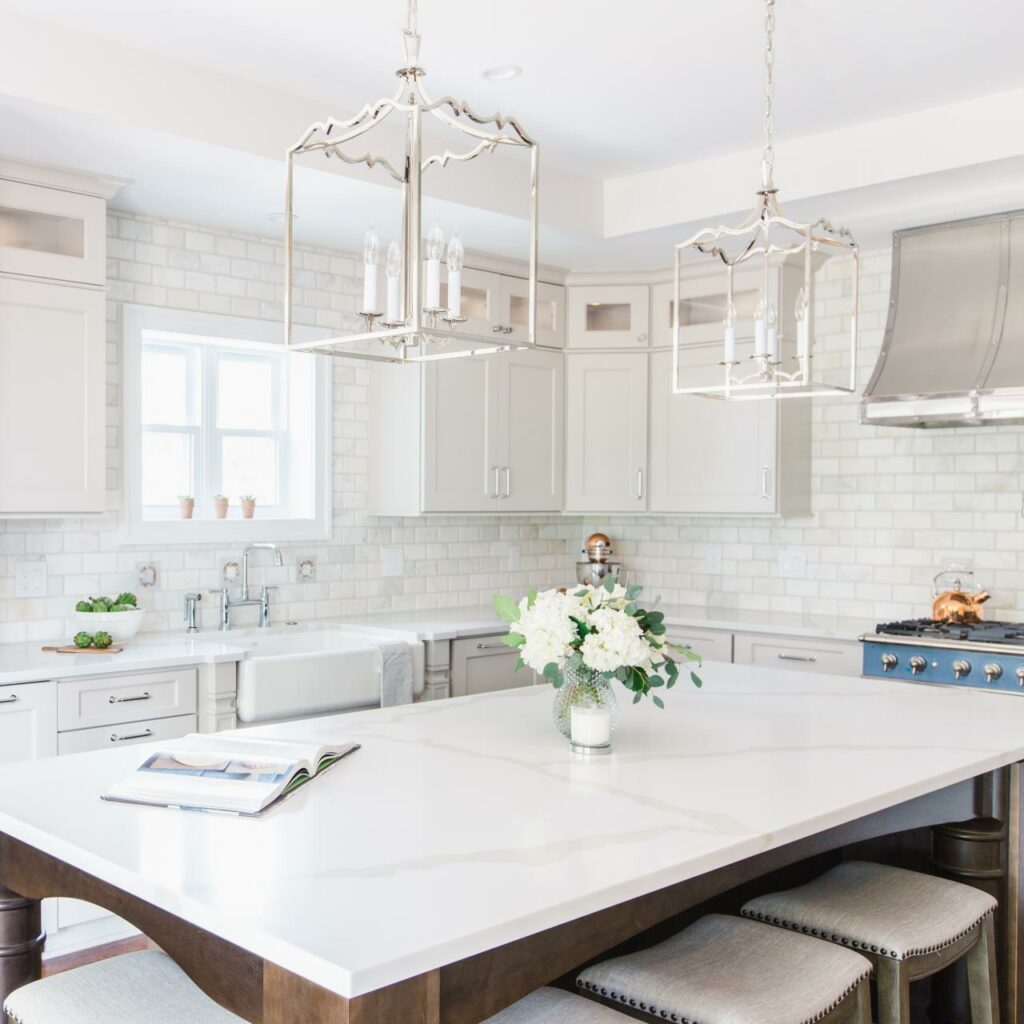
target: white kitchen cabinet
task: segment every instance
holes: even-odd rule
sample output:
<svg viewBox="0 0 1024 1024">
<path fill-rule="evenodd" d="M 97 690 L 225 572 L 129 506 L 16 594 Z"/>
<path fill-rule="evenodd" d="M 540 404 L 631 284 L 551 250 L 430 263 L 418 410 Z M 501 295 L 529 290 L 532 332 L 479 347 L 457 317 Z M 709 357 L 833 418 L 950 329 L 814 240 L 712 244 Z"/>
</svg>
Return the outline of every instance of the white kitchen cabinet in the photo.
<svg viewBox="0 0 1024 1024">
<path fill-rule="evenodd" d="M 584 513 L 645 511 L 647 507 L 647 444 L 648 422 L 647 395 L 648 357 L 646 353 L 608 353 L 569 353 L 566 357 L 566 511 Z"/>
<path fill-rule="evenodd" d="M 794 515 L 806 513 L 809 505 L 810 425 L 808 402 L 756 401 L 730 402 L 672 393 L 672 352 L 662 350 L 651 355 L 650 394 L 650 508 L 651 512 L 726 515 Z M 689 379 L 698 383 L 715 381 L 721 372 L 718 343 L 680 347 L 680 366 Z M 744 343 L 738 342 L 738 352 L 742 355 Z"/>
<path fill-rule="evenodd" d="M 563 492 L 563 355 L 537 348 L 482 356 L 432 362 L 419 366 L 373 366 L 371 382 L 370 511 L 385 515 L 464 512 L 560 512 Z"/>
<path fill-rule="evenodd" d="M 58 755 L 65 755 L 118 747 L 136 745 L 150 741 L 160 741 L 178 739 L 195 732 L 197 728 L 197 717 L 194 713 L 164 718 L 156 718 L 110 726 L 101 726 L 60 733 L 58 739 Z"/>
<path fill-rule="evenodd" d="M 519 659 L 519 651 L 510 648 L 502 642 L 499 635 L 453 640 L 451 646 L 451 682 L 450 691 L 452 698 L 532 685 L 537 681 L 536 674 L 524 667 L 517 671 L 515 667 Z"/>
<path fill-rule="evenodd" d="M 58 700 L 58 727 L 62 734 L 75 730 L 104 727 L 121 723 L 186 715 L 195 715 L 197 703 L 197 670 L 191 666 L 178 669 L 110 676 L 97 676 L 67 680 L 60 685 Z"/>
<path fill-rule="evenodd" d="M 860 676 L 862 672 L 862 648 L 859 642 L 828 639 L 789 638 L 760 634 L 747 634 L 737 633 L 734 638 L 734 658 L 736 663 L 832 675 Z"/>
<path fill-rule="evenodd" d="M 50 681 L 0 686 L 0 764 L 57 755 L 57 701 L 56 684 Z"/>
<path fill-rule="evenodd" d="M 457 331 L 463 333 L 502 335 L 504 326 L 502 314 L 502 275 L 465 266 L 462 272 L 461 299 L 462 315 L 467 317 L 466 322 L 459 325 Z M 440 302 L 442 307 L 448 308 L 448 284 L 446 279 L 441 285 Z"/>
<path fill-rule="evenodd" d="M 573 286 L 568 289 L 568 348 L 606 348 L 647 349 L 649 341 L 649 289 L 647 285 L 627 285 L 589 286 Z"/>
<path fill-rule="evenodd" d="M 70 514 L 103 511 L 105 504 L 105 364 L 106 360 L 104 292 L 76 286 L 0 276 L 0 514 Z"/>
<path fill-rule="evenodd" d="M 685 626 L 668 626 L 666 636 L 670 642 L 683 646 L 701 656 L 702 661 L 733 662 L 733 633 L 726 631 Z M 686 667 L 687 663 L 680 659 L 681 667 Z"/>
<path fill-rule="evenodd" d="M 565 345 L 566 288 L 560 286 L 538 281 L 535 342 L 539 346 L 561 350 Z M 510 326 L 512 330 L 508 336 L 510 341 L 526 342 L 528 337 L 527 331 L 529 319 L 529 294 L 528 281 L 521 278 L 502 276 L 502 324 Z"/>
</svg>

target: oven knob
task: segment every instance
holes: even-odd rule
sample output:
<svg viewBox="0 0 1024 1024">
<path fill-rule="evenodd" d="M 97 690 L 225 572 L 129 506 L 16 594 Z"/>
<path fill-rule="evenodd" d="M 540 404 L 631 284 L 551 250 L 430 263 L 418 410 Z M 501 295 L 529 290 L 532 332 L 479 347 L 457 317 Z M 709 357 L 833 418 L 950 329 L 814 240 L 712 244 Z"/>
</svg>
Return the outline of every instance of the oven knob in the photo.
<svg viewBox="0 0 1024 1024">
<path fill-rule="evenodd" d="M 952 667 L 957 681 L 971 672 L 971 664 L 966 660 L 962 659 L 958 659 L 953 662 Z"/>
<path fill-rule="evenodd" d="M 916 675 L 924 671 L 927 666 L 927 662 L 925 658 L 921 656 L 913 656 L 910 660 L 909 664 L 913 675 Z"/>
<path fill-rule="evenodd" d="M 898 664 L 898 657 L 894 654 L 890 653 L 886 653 L 881 656 L 881 662 L 883 669 L 887 672 L 892 671 Z M 1022 685 L 1024 685 L 1024 666 L 1022 666 Z"/>
<path fill-rule="evenodd" d="M 1020 686 L 1024 687 L 1024 664 L 1016 669 L 1016 674 Z"/>
<path fill-rule="evenodd" d="M 985 664 L 984 668 L 984 672 L 987 682 L 991 683 L 998 679 L 1002 676 L 1003 672 L 1002 666 L 995 662 Z"/>
</svg>

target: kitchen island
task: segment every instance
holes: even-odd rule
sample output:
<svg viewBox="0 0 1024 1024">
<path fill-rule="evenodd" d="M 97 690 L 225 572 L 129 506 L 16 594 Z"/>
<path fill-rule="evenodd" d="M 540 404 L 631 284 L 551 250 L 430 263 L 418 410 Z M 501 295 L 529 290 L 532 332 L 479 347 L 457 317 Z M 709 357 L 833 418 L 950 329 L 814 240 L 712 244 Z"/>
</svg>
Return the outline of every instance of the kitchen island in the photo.
<svg viewBox="0 0 1024 1024">
<path fill-rule="evenodd" d="M 577 761 L 550 722 L 551 691 L 540 687 L 266 727 L 256 734 L 355 739 L 363 748 L 259 821 L 103 803 L 98 796 L 137 765 L 149 748 L 105 751 L 0 769 L 0 886 L 0 988 L 33 969 L 31 902 L 51 894 L 88 898 L 128 918 L 172 954 L 207 992 L 247 1020 L 272 1024 L 294 1021 L 473 1024 L 532 989 L 699 903 L 789 864 L 860 840 L 978 816 L 1003 823 L 1004 975 L 1008 1022 L 1019 1020 L 1020 760 L 1024 759 L 1024 701 L 1015 696 L 718 664 L 706 666 L 704 689 L 675 688 L 664 713 L 649 705 L 625 706 L 612 757 Z"/>
</svg>

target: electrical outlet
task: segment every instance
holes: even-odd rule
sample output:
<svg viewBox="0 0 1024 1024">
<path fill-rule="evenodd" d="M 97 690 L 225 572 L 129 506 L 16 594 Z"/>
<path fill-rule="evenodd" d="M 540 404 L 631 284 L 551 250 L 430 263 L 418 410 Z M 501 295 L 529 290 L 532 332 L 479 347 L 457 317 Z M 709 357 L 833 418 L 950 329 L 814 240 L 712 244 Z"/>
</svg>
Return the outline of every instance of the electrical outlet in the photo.
<svg viewBox="0 0 1024 1024">
<path fill-rule="evenodd" d="M 14 597 L 19 598 L 30 598 L 47 597 L 47 566 L 44 558 L 27 560 L 15 560 L 14 565 Z"/>
<path fill-rule="evenodd" d="M 710 575 L 720 575 L 723 570 L 723 550 L 721 545 L 717 544 L 710 544 L 705 546 L 704 555 L 704 573 Z"/>
<path fill-rule="evenodd" d="M 780 550 L 778 554 L 778 568 L 779 576 L 785 578 L 805 578 L 807 574 L 807 560 L 806 551 L 800 547 Z"/>
<path fill-rule="evenodd" d="M 398 577 L 404 575 L 404 554 L 402 548 L 398 547 L 384 547 L 382 550 L 382 569 L 384 577 Z"/>
</svg>

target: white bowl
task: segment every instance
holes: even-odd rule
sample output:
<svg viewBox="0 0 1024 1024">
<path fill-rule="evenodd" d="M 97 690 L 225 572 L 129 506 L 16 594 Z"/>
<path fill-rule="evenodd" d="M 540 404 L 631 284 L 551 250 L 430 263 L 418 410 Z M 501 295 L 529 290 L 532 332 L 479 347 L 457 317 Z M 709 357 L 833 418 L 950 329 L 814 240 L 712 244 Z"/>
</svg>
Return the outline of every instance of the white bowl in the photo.
<svg viewBox="0 0 1024 1024">
<path fill-rule="evenodd" d="M 121 644 L 133 638 L 140 628 L 144 614 L 143 610 L 137 609 L 132 611 L 110 612 L 75 612 L 74 618 L 79 629 L 94 634 L 100 631 L 109 633 L 114 643 Z"/>
</svg>

